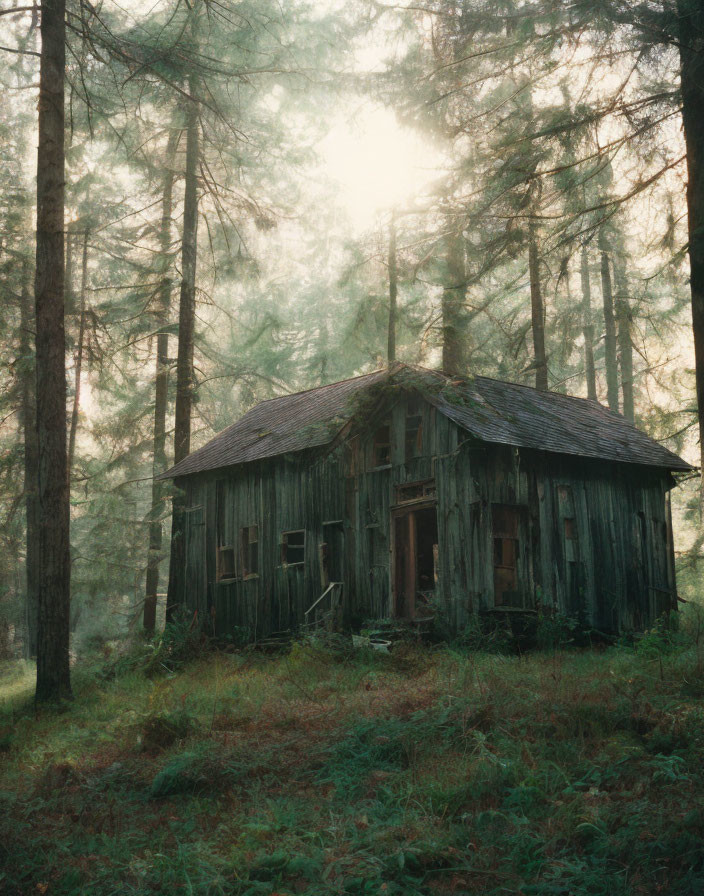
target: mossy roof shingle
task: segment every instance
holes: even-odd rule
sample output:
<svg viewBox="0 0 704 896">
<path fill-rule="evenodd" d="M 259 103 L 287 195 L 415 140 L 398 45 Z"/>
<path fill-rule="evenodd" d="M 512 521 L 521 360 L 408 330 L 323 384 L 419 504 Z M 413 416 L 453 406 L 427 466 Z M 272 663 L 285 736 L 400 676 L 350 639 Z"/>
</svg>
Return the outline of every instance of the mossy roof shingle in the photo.
<svg viewBox="0 0 704 896">
<path fill-rule="evenodd" d="M 330 444 L 358 410 L 365 393 L 371 394 L 383 384 L 418 390 L 441 412 L 480 441 L 595 459 L 660 467 L 675 471 L 691 471 L 691 465 L 635 427 L 622 416 L 593 401 L 478 376 L 462 378 L 408 365 L 397 364 L 390 368 L 306 391 L 261 402 L 233 424 L 160 477 L 173 478 L 218 469 Z"/>
</svg>

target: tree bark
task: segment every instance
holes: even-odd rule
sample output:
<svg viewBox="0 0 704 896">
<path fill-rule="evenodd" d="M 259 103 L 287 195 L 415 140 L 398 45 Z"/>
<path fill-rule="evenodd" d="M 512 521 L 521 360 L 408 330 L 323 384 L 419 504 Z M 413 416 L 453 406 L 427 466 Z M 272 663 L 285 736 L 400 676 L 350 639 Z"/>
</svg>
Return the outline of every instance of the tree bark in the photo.
<svg viewBox="0 0 704 896">
<path fill-rule="evenodd" d="M 37 432 L 39 453 L 38 489 L 40 542 L 36 701 L 57 700 L 71 695 L 69 656 L 70 590 L 69 493 L 68 489 L 64 301 L 64 91 L 65 69 L 65 0 L 41 0 L 41 46 L 38 120 L 36 268 L 35 279 Z"/>
<path fill-rule="evenodd" d="M 193 363 L 195 316 L 195 296 L 198 212 L 197 175 L 199 160 L 199 127 L 198 106 L 195 96 L 195 91 L 191 88 L 187 116 L 187 137 L 184 206 L 181 262 L 182 276 L 180 293 L 174 443 L 174 460 L 176 464 L 188 456 L 190 449 L 191 415 L 194 386 Z M 176 494 L 173 501 L 172 532 L 166 615 L 169 622 L 181 603 L 184 550 L 185 501 L 181 495 Z"/>
<path fill-rule="evenodd" d="M 84 233 L 82 252 L 81 277 L 79 316 L 79 328 L 75 359 L 75 386 L 69 436 L 68 459 L 67 463 L 68 469 L 69 489 L 75 451 L 75 446 L 80 406 L 81 378 L 83 358 L 86 311 L 87 282 L 88 260 L 88 243 L 89 235 L 87 229 Z"/>
<path fill-rule="evenodd" d="M 690 282 L 695 360 L 695 371 L 699 424 L 701 467 L 704 471 L 704 8 L 699 0 L 678 0 L 678 10 L 682 111 L 687 167 L 688 251 L 690 263 Z M 704 477 L 702 483 L 702 502 L 704 505 Z"/>
<path fill-rule="evenodd" d="M 398 280 L 396 243 L 397 239 L 395 215 L 392 211 L 389 228 L 388 263 L 389 291 L 389 306 L 387 352 L 387 362 L 390 366 L 396 359 L 396 336 Z"/>
<path fill-rule="evenodd" d="M 24 260 L 22 273 L 20 349 L 21 405 L 20 412 L 24 443 L 24 489 L 26 520 L 25 605 L 26 630 L 27 634 L 26 653 L 28 658 L 35 657 L 37 652 L 37 633 L 39 582 L 39 522 L 38 477 L 39 454 L 36 423 L 36 373 L 33 346 L 35 328 L 31 280 L 32 274 L 29 260 Z"/>
<path fill-rule="evenodd" d="M 531 315 L 534 352 L 534 362 L 537 390 L 548 391 L 548 370 L 545 343 L 545 314 L 540 277 L 540 268 L 537 236 L 534 225 L 531 224 L 529 232 L 529 271 L 531 302 Z"/>
<path fill-rule="evenodd" d="M 442 370 L 448 374 L 463 374 L 466 370 L 464 344 L 463 310 L 467 286 L 465 254 L 465 250 L 462 234 L 454 228 L 446 235 L 446 276 L 442 296 Z"/>
<path fill-rule="evenodd" d="M 65 238 L 65 273 L 64 282 L 65 304 L 65 314 L 70 316 L 74 311 L 73 282 L 73 234 L 69 226 L 67 226 Z"/>
<path fill-rule="evenodd" d="M 599 239 L 603 309 L 605 329 L 605 360 L 607 387 L 607 399 L 609 407 L 614 411 L 619 412 L 619 400 L 616 328 L 610 267 L 610 260 L 604 233 L 600 231 Z"/>
<path fill-rule="evenodd" d="M 151 506 L 149 522 L 149 550 L 146 580 L 143 623 L 146 634 L 151 635 L 155 632 L 158 587 L 163 535 L 161 521 L 163 494 L 162 483 L 155 478 L 166 469 L 166 422 L 168 399 L 169 360 L 168 353 L 168 326 L 171 301 L 172 280 L 169 274 L 172 231 L 171 221 L 172 217 L 175 151 L 180 135 L 180 131 L 174 130 L 170 135 L 167 148 L 162 200 L 162 216 L 160 232 L 160 247 L 163 270 L 159 288 L 158 303 L 155 315 L 158 330 L 157 339 L 153 441 L 153 472 Z"/>
<path fill-rule="evenodd" d="M 621 377 L 621 385 L 623 408 L 623 414 L 629 421 L 634 422 L 633 356 L 633 351 L 631 331 L 632 327 L 632 315 L 630 306 L 628 280 L 623 260 L 616 255 L 614 259 L 614 275 L 616 291 L 615 296 L 615 308 Z"/>
<path fill-rule="evenodd" d="M 582 310 L 585 360 L 585 370 L 588 398 L 597 400 L 596 380 L 594 356 L 594 330 L 591 305 L 591 288 L 588 253 L 586 246 L 583 246 L 581 252 L 581 282 L 583 302 Z"/>
</svg>

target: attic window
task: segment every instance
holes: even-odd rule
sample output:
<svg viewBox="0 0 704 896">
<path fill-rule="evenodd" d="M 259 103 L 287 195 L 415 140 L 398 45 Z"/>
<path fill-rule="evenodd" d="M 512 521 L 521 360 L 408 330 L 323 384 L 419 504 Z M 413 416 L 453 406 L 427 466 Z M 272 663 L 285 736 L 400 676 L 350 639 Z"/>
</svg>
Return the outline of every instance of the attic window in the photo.
<svg viewBox="0 0 704 896">
<path fill-rule="evenodd" d="M 390 426 L 387 422 L 378 427 L 374 434 L 373 455 L 373 467 L 379 467 L 388 466 L 391 462 L 390 439 Z"/>
<path fill-rule="evenodd" d="M 217 581 L 226 581 L 234 579 L 236 574 L 235 567 L 235 550 L 233 545 L 221 546 L 217 548 Z"/>
<path fill-rule="evenodd" d="M 493 561 L 494 571 L 494 601 L 496 606 L 520 606 L 520 596 L 518 590 L 519 528 L 519 510 L 516 506 L 493 504 L 492 510 Z"/>
<path fill-rule="evenodd" d="M 305 530 L 293 530 L 282 533 L 281 550 L 281 560 L 282 564 L 288 566 L 304 564 L 305 554 Z"/>
<path fill-rule="evenodd" d="M 396 498 L 398 503 L 403 503 L 412 501 L 434 499 L 437 494 L 435 479 L 418 482 L 406 483 L 398 486 L 396 490 Z"/>
<path fill-rule="evenodd" d="M 409 405 L 405 423 L 405 460 L 406 462 L 418 456 L 422 450 L 422 426 L 423 420 L 419 406 Z"/>
<path fill-rule="evenodd" d="M 258 576 L 258 527 L 257 525 L 240 528 L 240 547 L 243 578 Z"/>
</svg>

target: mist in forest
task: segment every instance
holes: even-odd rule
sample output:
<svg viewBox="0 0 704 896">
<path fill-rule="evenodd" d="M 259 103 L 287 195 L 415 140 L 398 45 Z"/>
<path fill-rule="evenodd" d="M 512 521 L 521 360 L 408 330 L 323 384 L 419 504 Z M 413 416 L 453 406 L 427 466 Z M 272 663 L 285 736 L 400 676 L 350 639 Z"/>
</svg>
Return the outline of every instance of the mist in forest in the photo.
<svg viewBox="0 0 704 896">
<path fill-rule="evenodd" d="M 138 624 L 147 586 L 163 611 L 172 494 L 151 481 L 187 448 L 198 447 L 261 400 L 372 371 L 388 363 L 390 242 L 394 238 L 395 358 L 414 364 L 501 379 L 600 400 L 697 465 L 698 427 L 690 259 L 698 243 L 687 236 L 700 207 L 697 120 L 688 133 L 681 30 L 700 28 L 699 4 L 577 4 L 472 2 L 419 8 L 361 3 L 198 3 L 55 5 L 65 20 L 64 213 L 64 295 L 67 445 L 70 491 L 71 632 L 76 651 L 86 638 L 118 634 Z M 2 327 L 5 376 L 2 397 L 2 617 L 18 639 L 27 641 L 26 530 L 33 511 L 25 432 L 33 412 L 36 194 L 39 78 L 41 8 L 5 6 L 2 11 Z M 696 483 L 675 490 L 676 542 L 683 553 L 695 542 Z M 691 102 L 702 103 L 696 52 Z M 56 90 L 56 69 L 45 89 Z M 58 270 L 45 274 L 58 287 Z"/>
<path fill-rule="evenodd" d="M 433 0 L 398 4 L 363 0 L 2 0 L 0 21 L 0 892 L 11 894 L 286 893 L 687 894 L 703 892 L 704 628 L 701 467 L 704 461 L 704 3 L 700 0 Z"/>
</svg>

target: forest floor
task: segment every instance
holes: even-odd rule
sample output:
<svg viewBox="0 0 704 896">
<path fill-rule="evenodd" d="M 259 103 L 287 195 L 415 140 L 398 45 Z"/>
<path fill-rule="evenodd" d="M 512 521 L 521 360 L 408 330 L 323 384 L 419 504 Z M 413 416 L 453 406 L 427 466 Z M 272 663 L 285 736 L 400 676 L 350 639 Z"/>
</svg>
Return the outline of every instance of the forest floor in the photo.
<svg viewBox="0 0 704 896">
<path fill-rule="evenodd" d="M 654 636 L 637 647 L 536 652 L 521 657 L 481 654 L 466 650 L 401 646 L 390 655 L 297 644 L 286 654 L 208 653 L 191 659 L 175 672 L 147 675 L 137 662 L 106 660 L 78 665 L 74 671 L 75 700 L 61 709 L 35 711 L 31 702 L 31 668 L 6 667 L 0 686 L 0 893 L 17 894 L 347 894 L 521 893 L 542 896 L 585 894 L 696 894 L 704 892 L 704 639 L 679 636 L 674 644 Z"/>
</svg>

